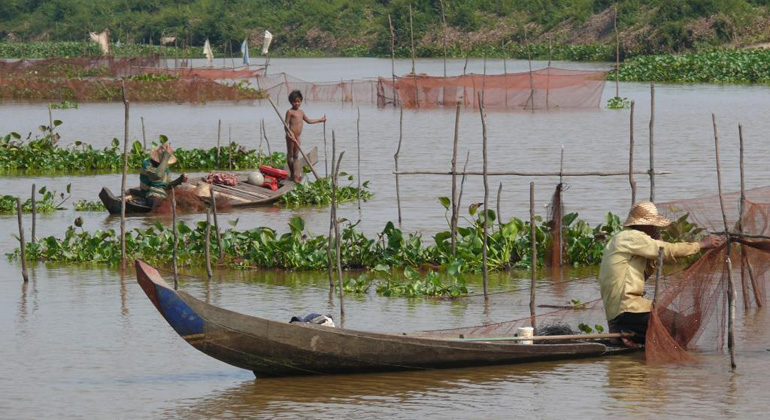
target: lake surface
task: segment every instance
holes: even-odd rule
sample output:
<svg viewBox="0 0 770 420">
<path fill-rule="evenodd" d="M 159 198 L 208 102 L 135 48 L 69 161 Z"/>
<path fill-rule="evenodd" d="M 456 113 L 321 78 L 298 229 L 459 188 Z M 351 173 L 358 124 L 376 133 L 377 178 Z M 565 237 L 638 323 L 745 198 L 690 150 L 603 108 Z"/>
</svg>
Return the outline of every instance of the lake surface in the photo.
<svg viewBox="0 0 770 420">
<path fill-rule="evenodd" d="M 680 366 L 647 366 L 640 354 L 604 359 L 430 372 L 255 380 L 252 373 L 217 362 L 191 348 L 164 322 L 129 273 L 123 280 L 117 270 L 100 266 L 33 265 L 27 286 L 21 283 L 20 264 L 0 258 L 0 333 L 4 338 L 0 358 L 0 418 L 394 418 L 627 417 L 766 418 L 765 394 L 770 374 L 770 318 L 765 311 L 740 313 L 737 328 L 737 371 L 731 371 L 725 352 L 699 352 L 697 363 Z M 716 193 L 712 112 L 718 119 L 725 190 L 738 189 L 738 124 L 743 124 L 746 147 L 746 181 L 749 188 L 767 185 L 770 174 L 766 138 L 770 130 L 770 88 L 762 86 L 660 85 L 656 87 L 655 168 L 673 172 L 656 178 L 656 202 Z M 489 170 L 558 171 L 562 145 L 565 171 L 628 169 L 629 110 L 602 109 L 572 111 L 488 111 Z M 333 103 L 309 102 L 302 107 L 311 118 L 327 115 L 326 136 L 330 154 L 332 130 L 345 154 L 342 171 L 357 174 L 357 117 L 360 110 L 361 179 L 368 180 L 375 195 L 369 202 L 343 204 L 340 216 L 355 221 L 370 235 L 380 231 L 388 221 L 397 221 L 393 154 L 398 146 L 400 109 Z M 469 325 L 517 318 L 528 315 L 528 273 L 494 273 L 490 282 L 492 290 L 522 289 L 494 299 L 487 310 L 479 298 L 451 302 L 379 297 L 373 294 L 347 299 L 345 328 L 380 331 L 409 331 Z M 281 125 L 269 103 L 131 104 L 130 138 L 142 140 L 142 116 L 148 142 L 165 133 L 176 147 L 215 147 L 218 121 L 222 120 L 222 140 L 232 139 L 251 148 L 260 146 L 259 121 L 264 119 L 272 150 L 285 150 Z M 339 313 L 335 302 L 329 302 L 325 273 L 242 272 L 218 271 L 211 283 L 201 281 L 201 272 L 183 269 L 182 287 L 199 297 L 232 310 L 279 320 L 312 312 Z M 455 109 L 405 110 L 399 169 L 450 170 Z M 448 225 L 437 197 L 451 195 L 451 178 L 444 176 L 405 176 L 401 177 L 402 229 L 429 237 Z M 53 110 L 64 145 L 80 140 L 101 148 L 123 135 L 123 105 L 82 103 L 77 110 Z M 566 207 L 595 224 L 609 211 L 624 216 L 631 201 L 627 177 L 567 178 Z M 391 75 L 390 59 L 271 59 L 270 72 L 285 72 L 311 82 Z M 0 194 L 28 196 L 32 183 L 62 191 L 72 183 L 72 196 L 65 205 L 80 199 L 94 200 L 103 185 L 119 191 L 120 175 L 72 174 L 0 177 Z M 490 179 L 490 206 L 494 206 L 500 182 L 502 217 L 528 218 L 529 181 L 535 182 L 538 214 L 542 216 L 559 177 L 504 177 Z M 291 216 L 302 215 L 311 234 L 323 234 L 329 228 L 327 208 L 273 208 L 225 212 L 222 220 L 237 221 L 239 229 L 268 225 L 283 233 Z M 554 289 L 547 273 L 539 280 L 538 303 L 562 304 L 574 298 L 585 302 L 600 296 L 591 270 L 570 272 L 571 281 Z M 635 101 L 635 168 L 648 168 L 650 95 L 648 84 L 622 83 L 620 94 Z M 49 121 L 45 103 L 0 103 L 0 136 L 15 131 L 26 135 Z M 77 213 L 70 209 L 38 217 L 37 236 L 61 235 L 77 216 L 85 217 L 84 229 L 119 229 L 119 220 L 100 213 Z M 481 126 L 478 112 L 467 108 L 460 114 L 460 161 L 470 152 L 468 169 L 482 169 Z M 11 252 L 16 245 L 16 215 L 0 215 L 0 253 Z M 321 148 L 319 172 L 324 173 L 323 124 L 305 126 L 302 144 Z M 467 178 L 462 207 L 484 200 L 482 177 Z M 417 72 L 443 74 L 443 60 L 418 60 Z M 128 228 L 171 222 L 167 216 L 129 218 Z M 649 197 L 648 177 L 637 175 L 639 198 Z M 465 60 L 449 60 L 447 74 L 462 74 Z M 556 63 L 570 68 L 610 68 L 606 64 Z M 503 62 L 487 60 L 487 73 L 502 73 Z M 483 72 L 484 60 L 469 60 L 467 72 Z M 526 71 L 527 62 L 507 61 L 508 71 Z M 408 73 L 412 62 L 398 59 L 396 74 Z M 614 83 L 607 83 L 603 103 L 614 94 Z M 186 222 L 201 220 L 201 215 L 182 215 Z M 478 279 L 473 278 L 473 290 L 482 290 Z M 28 237 L 31 218 L 24 216 Z"/>
</svg>

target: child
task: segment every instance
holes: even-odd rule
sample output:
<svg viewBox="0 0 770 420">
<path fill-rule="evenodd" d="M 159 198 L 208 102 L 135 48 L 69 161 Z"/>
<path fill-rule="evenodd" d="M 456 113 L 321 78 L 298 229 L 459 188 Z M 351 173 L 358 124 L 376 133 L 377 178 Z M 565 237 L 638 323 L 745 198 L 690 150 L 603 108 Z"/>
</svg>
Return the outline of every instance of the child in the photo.
<svg viewBox="0 0 770 420">
<path fill-rule="evenodd" d="M 310 119 L 299 109 L 303 100 L 303 96 L 299 90 L 294 90 L 289 95 L 289 101 L 293 107 L 286 112 L 285 121 L 290 130 L 286 132 L 287 156 L 287 161 L 293 182 L 300 182 L 303 176 L 302 169 L 298 164 L 297 156 L 301 142 L 301 134 L 303 126 L 303 121 L 309 124 L 314 124 L 326 121 L 326 115 L 318 119 Z"/>
</svg>

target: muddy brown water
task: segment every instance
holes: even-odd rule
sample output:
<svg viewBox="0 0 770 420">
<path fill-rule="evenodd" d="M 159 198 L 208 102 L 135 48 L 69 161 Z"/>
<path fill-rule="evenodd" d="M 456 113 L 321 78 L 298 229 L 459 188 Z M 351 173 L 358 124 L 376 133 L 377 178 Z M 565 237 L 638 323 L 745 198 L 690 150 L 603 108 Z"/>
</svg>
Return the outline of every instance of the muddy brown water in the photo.
<svg viewBox="0 0 770 420">
<path fill-rule="evenodd" d="M 256 380 L 250 373 L 218 362 L 191 348 L 169 328 L 129 274 L 124 280 L 116 270 L 97 265 L 66 266 L 39 263 L 30 268 L 30 283 L 22 285 L 19 264 L 0 258 L 0 396 L 0 418 L 15 418 L 460 418 L 649 417 L 764 418 L 770 361 L 770 319 L 766 312 L 739 313 L 736 372 L 730 371 L 725 352 L 699 352 L 697 364 L 649 367 L 638 354 L 598 360 L 554 362 L 478 369 Z M 711 194 L 716 191 L 711 113 L 718 115 L 726 190 L 738 189 L 737 123 L 745 126 L 747 186 L 763 186 L 770 179 L 765 146 L 770 127 L 765 111 L 770 103 L 770 89 L 760 86 L 657 85 L 656 92 L 656 168 L 674 172 L 657 178 L 656 199 L 662 201 Z M 628 111 L 596 110 L 534 112 L 488 111 L 490 170 L 558 170 L 561 145 L 565 146 L 565 170 L 622 170 L 627 167 Z M 492 274 L 491 290 L 522 289 L 494 301 L 486 311 L 479 298 L 454 302 L 367 296 L 348 297 L 346 328 L 380 331 L 409 331 L 469 325 L 522 317 L 528 313 L 527 273 Z M 144 116 L 148 140 L 165 133 L 177 147 L 214 147 L 218 120 L 222 120 L 222 137 L 257 148 L 259 120 L 264 117 L 272 149 L 283 150 L 282 128 L 268 103 L 131 104 L 131 138 L 142 139 L 140 117 Z M 183 275 L 182 287 L 201 298 L 230 309 L 279 320 L 312 312 L 337 314 L 338 306 L 329 300 L 325 273 L 218 271 L 210 284 Z M 372 236 L 397 217 L 393 163 L 398 137 L 399 110 L 361 106 L 361 173 L 376 195 L 369 203 L 342 205 L 341 216 L 362 222 L 360 227 Z M 404 169 L 450 169 L 454 108 L 425 111 L 404 110 L 404 138 L 399 166 Z M 449 177 L 405 176 L 401 178 L 403 230 L 429 236 L 446 227 L 445 214 L 436 197 L 451 194 Z M 64 145 L 80 139 L 101 148 L 123 133 L 122 104 L 81 104 L 78 110 L 54 111 Z M 607 211 L 624 214 L 630 201 L 628 180 L 621 178 L 567 178 L 566 206 L 592 222 L 601 221 Z M 389 59 L 272 59 L 272 69 L 315 81 L 390 75 Z M 119 190 L 120 175 L 73 174 L 0 177 L 0 193 L 27 196 L 32 182 L 62 191 L 72 182 L 72 199 L 94 200 L 103 185 Z M 327 208 L 265 209 L 224 212 L 222 223 L 238 220 L 239 229 L 268 225 L 283 233 L 291 216 L 302 215 L 311 233 L 320 234 L 329 229 Z M 336 103 L 306 103 L 303 107 L 311 118 L 326 114 L 329 149 L 333 129 L 345 154 L 343 171 L 356 173 L 356 106 Z M 502 217 L 528 217 L 528 183 L 536 182 L 538 214 L 542 214 L 557 179 L 500 177 L 490 179 L 492 207 L 499 182 L 503 182 Z M 49 120 L 44 103 L 0 103 L 0 134 L 35 131 Z M 38 217 L 37 236 L 61 235 L 78 215 L 84 216 L 86 229 L 119 229 L 119 220 L 100 213 L 77 213 L 70 209 Z M 636 167 L 646 169 L 648 156 L 649 85 L 623 83 L 620 95 L 636 100 Z M 571 299 L 586 301 L 599 297 L 598 285 L 590 278 L 551 288 L 547 272 L 538 283 L 539 304 L 563 304 Z M 460 152 L 471 151 L 470 169 L 481 169 L 481 128 L 477 111 L 464 110 L 461 116 Z M 15 247 L 16 219 L 12 214 L 0 216 L 0 252 L 9 252 Z M 483 201 L 481 177 L 472 177 L 465 185 L 464 204 Z M 322 125 L 308 125 L 303 134 L 303 144 L 323 148 Z M 129 228 L 171 222 L 167 216 L 130 218 Z M 443 60 L 419 60 L 418 71 L 441 75 Z M 460 74 L 465 61 L 449 60 L 449 74 Z M 637 175 L 641 199 L 649 194 L 647 178 Z M 484 62 L 472 59 L 467 71 L 482 72 Z M 488 72 L 502 72 L 502 62 L 487 61 Z M 568 272 L 568 279 L 590 276 L 591 270 Z M 508 61 L 508 69 L 524 70 L 527 62 Z M 398 61 L 398 73 L 408 72 L 410 61 Z M 603 101 L 614 95 L 614 84 L 608 82 Z M 185 222 L 201 221 L 200 215 L 183 215 Z M 480 292 L 480 279 L 473 277 L 470 286 Z M 24 216 L 28 238 L 31 218 Z M 200 271 L 183 270 L 187 275 L 200 276 Z M 319 171 L 324 174 L 323 151 Z"/>
</svg>

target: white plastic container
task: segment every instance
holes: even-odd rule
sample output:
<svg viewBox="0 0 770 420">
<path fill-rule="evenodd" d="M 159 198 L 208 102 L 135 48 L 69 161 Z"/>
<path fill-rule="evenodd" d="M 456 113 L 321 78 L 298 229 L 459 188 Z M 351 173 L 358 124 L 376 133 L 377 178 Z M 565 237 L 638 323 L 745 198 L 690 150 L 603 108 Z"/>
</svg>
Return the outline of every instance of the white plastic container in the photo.
<svg viewBox="0 0 770 420">
<path fill-rule="evenodd" d="M 533 327 L 519 327 L 517 336 L 521 338 L 528 338 L 533 337 L 534 333 L 534 331 Z M 534 341 L 530 340 L 521 340 L 518 344 L 532 345 Z"/>
</svg>

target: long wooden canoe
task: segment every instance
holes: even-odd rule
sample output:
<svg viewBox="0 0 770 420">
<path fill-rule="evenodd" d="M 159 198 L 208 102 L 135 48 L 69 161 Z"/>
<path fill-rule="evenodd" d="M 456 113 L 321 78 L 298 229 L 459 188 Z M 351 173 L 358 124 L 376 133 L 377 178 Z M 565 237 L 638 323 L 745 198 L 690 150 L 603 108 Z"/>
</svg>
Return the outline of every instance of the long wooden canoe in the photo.
<svg viewBox="0 0 770 420">
<path fill-rule="evenodd" d="M 304 323 L 281 322 L 240 314 L 205 303 L 182 291 L 175 291 L 164 281 L 156 269 L 142 261 L 136 260 L 137 281 L 158 310 L 175 331 L 191 345 L 205 354 L 236 367 L 251 370 L 259 377 L 416 370 L 496 365 L 552 360 L 598 357 L 626 351 L 597 342 L 572 342 L 565 344 L 519 344 L 508 342 L 461 341 L 359 331 Z"/>
<path fill-rule="evenodd" d="M 279 188 L 275 191 L 263 187 L 250 184 L 246 182 L 248 174 L 238 174 L 238 184 L 234 186 L 216 185 L 209 186 L 214 190 L 215 196 L 219 203 L 227 202 L 226 207 L 256 207 L 271 204 L 279 200 L 281 196 L 293 190 L 295 183 L 290 180 L 280 181 Z M 138 188 L 131 188 L 126 191 L 127 202 L 126 207 L 126 215 L 132 215 L 149 213 L 152 209 L 141 196 Z M 99 194 L 100 199 L 110 214 L 119 215 L 121 211 L 121 198 L 114 195 L 108 188 L 104 187 Z M 192 178 L 177 188 L 196 188 L 198 184 L 206 182 L 201 178 Z M 313 147 L 307 155 L 310 164 L 315 165 L 318 161 L 318 149 Z M 304 167 L 309 163 L 302 157 L 299 164 Z M 207 197 L 202 200 L 208 201 Z"/>
</svg>

